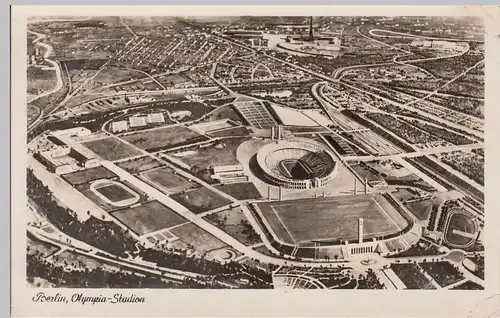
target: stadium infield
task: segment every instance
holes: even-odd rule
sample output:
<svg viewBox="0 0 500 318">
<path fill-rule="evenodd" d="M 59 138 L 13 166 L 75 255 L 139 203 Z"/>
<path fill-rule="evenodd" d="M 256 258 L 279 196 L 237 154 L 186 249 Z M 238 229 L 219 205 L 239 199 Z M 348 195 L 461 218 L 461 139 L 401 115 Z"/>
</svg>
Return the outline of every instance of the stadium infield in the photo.
<svg viewBox="0 0 500 318">
<path fill-rule="evenodd" d="M 279 202 L 271 202 L 259 203 L 258 206 L 262 212 L 276 236 L 286 243 L 293 244 L 315 241 L 356 240 L 358 231 L 358 218 L 362 217 L 364 221 L 364 240 L 397 232 L 403 229 L 408 225 L 406 221 L 381 195 L 364 194 L 313 199 L 307 199 Z"/>
<path fill-rule="evenodd" d="M 122 186 L 117 184 L 111 184 L 103 186 L 99 187 L 96 187 L 95 190 L 101 194 L 106 197 L 112 202 L 117 202 L 129 199 L 136 197 L 135 196 Z"/>
<path fill-rule="evenodd" d="M 475 222 L 469 216 L 459 212 L 451 214 L 448 219 L 446 228 L 445 233 L 445 238 L 448 243 L 453 245 L 457 247 L 465 247 L 473 243 L 476 237 L 477 229 Z"/>
</svg>

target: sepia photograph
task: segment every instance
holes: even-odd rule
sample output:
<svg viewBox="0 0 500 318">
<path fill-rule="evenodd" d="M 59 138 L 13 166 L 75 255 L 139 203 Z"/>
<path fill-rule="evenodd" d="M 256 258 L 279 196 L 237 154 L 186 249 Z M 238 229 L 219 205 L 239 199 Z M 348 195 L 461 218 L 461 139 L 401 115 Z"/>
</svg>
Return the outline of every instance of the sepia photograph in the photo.
<svg viewBox="0 0 500 318">
<path fill-rule="evenodd" d="M 378 290 L 485 290 L 485 255 L 489 248 L 484 239 L 485 213 L 485 25 L 483 16 L 333 15 L 143 16 L 79 16 L 76 11 L 74 16 L 29 16 L 25 24 L 26 122 L 25 211 L 15 211 L 25 217 L 26 287 L 33 290 L 50 288 L 125 289 L 280 289 Z M 141 302 L 137 293 L 118 295 L 125 302 Z"/>
</svg>

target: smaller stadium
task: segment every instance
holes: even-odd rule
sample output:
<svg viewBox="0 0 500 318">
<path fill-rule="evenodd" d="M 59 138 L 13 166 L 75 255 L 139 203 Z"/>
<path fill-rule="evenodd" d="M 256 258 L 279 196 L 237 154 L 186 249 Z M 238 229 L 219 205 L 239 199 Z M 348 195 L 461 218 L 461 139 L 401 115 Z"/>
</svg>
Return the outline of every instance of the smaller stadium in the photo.
<svg viewBox="0 0 500 318">
<path fill-rule="evenodd" d="M 91 191 L 95 193 L 99 198 L 110 204 L 118 207 L 122 207 L 132 205 L 140 200 L 140 196 L 135 192 L 124 185 L 118 182 L 111 180 L 102 179 L 94 182 L 90 185 Z"/>
<path fill-rule="evenodd" d="M 471 245 L 475 242 L 478 235 L 479 227 L 476 220 L 473 215 L 469 212 L 461 209 L 457 209 L 449 214 L 446 221 L 445 234 L 444 239 L 451 247 L 456 248 L 465 248 Z"/>
<path fill-rule="evenodd" d="M 325 146 L 313 140 L 302 138 L 295 138 L 286 140 L 276 140 L 262 147 L 257 154 L 257 164 L 261 171 L 264 178 L 270 183 L 284 188 L 295 189 L 309 189 L 325 186 L 335 175 L 338 168 L 335 161 L 335 157 Z"/>
</svg>

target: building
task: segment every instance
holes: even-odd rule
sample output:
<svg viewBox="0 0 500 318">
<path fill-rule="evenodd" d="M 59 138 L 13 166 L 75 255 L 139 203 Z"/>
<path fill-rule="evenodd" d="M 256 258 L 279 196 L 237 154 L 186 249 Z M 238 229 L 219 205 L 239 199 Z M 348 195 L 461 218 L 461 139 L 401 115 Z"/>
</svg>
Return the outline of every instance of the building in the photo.
<svg viewBox="0 0 500 318">
<path fill-rule="evenodd" d="M 248 176 L 244 173 L 242 165 L 226 165 L 220 166 L 212 167 L 212 174 L 211 178 L 219 181 L 223 184 L 227 184 L 244 182 L 248 182 Z"/>
<path fill-rule="evenodd" d="M 430 46 L 434 49 L 445 50 L 452 50 L 456 49 L 456 46 L 455 42 L 444 41 L 434 40 L 436 41 L 432 41 L 432 45 Z"/>
<path fill-rule="evenodd" d="M 425 47 L 430 48 L 432 45 L 432 41 L 424 40 L 420 39 L 416 39 L 411 42 L 410 46 L 415 47 Z"/>
<path fill-rule="evenodd" d="M 55 131 L 50 134 L 53 136 L 55 136 L 61 139 L 61 140 L 68 137 L 70 138 L 75 137 L 83 137 L 91 135 L 92 133 L 90 130 L 84 127 L 76 127 L 74 128 L 73 128 L 62 130 Z"/>
<path fill-rule="evenodd" d="M 62 157 L 57 152 L 62 152 L 66 156 L 71 158 L 70 163 L 75 166 L 73 170 L 78 170 L 78 167 L 90 168 L 100 165 L 100 161 L 98 160 L 96 155 L 78 142 L 73 139 L 91 134 L 91 133 L 87 128 L 79 127 L 70 129 L 52 132 L 47 138 L 53 142 L 57 147 L 53 150 L 50 151 L 53 152 L 52 158 L 53 157 L 59 158 L 58 162 L 62 162 Z M 63 162 L 68 162 L 68 160 L 64 159 Z"/>
<path fill-rule="evenodd" d="M 191 116 L 191 111 L 187 110 L 183 110 L 179 111 L 176 111 L 171 113 L 171 117 L 179 119 L 183 119 L 183 118 Z"/>
<path fill-rule="evenodd" d="M 50 172 L 58 174 L 58 175 L 68 173 L 75 171 L 73 159 L 69 156 L 71 148 L 67 146 L 57 147 L 56 149 L 42 152 L 36 155 L 35 154 L 35 158 L 43 164 Z"/>
<path fill-rule="evenodd" d="M 77 148 L 80 148 L 78 149 L 72 147 L 70 152 L 69 155 L 75 159 L 79 167 L 90 168 L 99 166 L 100 163 L 99 160 L 95 157 L 96 156 L 84 147 L 82 146 Z"/>
</svg>

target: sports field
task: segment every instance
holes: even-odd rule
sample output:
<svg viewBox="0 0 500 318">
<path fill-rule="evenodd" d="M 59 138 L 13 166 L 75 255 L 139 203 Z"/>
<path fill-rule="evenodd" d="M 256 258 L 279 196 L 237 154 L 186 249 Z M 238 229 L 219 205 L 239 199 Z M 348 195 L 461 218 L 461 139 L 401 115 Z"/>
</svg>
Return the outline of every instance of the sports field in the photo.
<svg viewBox="0 0 500 318">
<path fill-rule="evenodd" d="M 137 150 L 112 137 L 108 138 L 98 139 L 82 143 L 82 145 L 88 148 L 95 153 L 101 157 L 107 160 L 112 161 L 126 158 L 142 154 Z"/>
<path fill-rule="evenodd" d="M 462 213 L 453 213 L 449 218 L 447 225 L 445 237 L 448 242 L 454 245 L 459 246 L 466 246 L 470 244 L 474 241 L 476 234 L 477 229 L 475 223 L 469 216 Z"/>
<path fill-rule="evenodd" d="M 217 238 L 196 225 L 190 223 L 175 228 L 171 230 L 172 234 L 178 237 L 181 242 L 188 245 L 193 246 L 200 255 L 203 255 L 210 251 L 218 249 L 227 246 L 226 244 Z M 178 245 L 176 241 L 174 247 Z"/>
<path fill-rule="evenodd" d="M 194 213 L 201 213 L 232 203 L 228 198 L 223 197 L 207 188 L 203 187 L 175 194 L 171 196 L 171 198 L 183 205 Z"/>
<path fill-rule="evenodd" d="M 275 234 L 285 242 L 292 244 L 311 241 L 352 240 L 357 238 L 358 228 L 358 218 L 362 217 L 364 221 L 364 240 L 396 232 L 403 229 L 407 226 L 407 222 L 381 195 L 362 195 L 343 196 L 314 199 L 307 199 L 281 202 L 259 203 L 258 206 L 267 220 Z"/>
<path fill-rule="evenodd" d="M 223 191 L 225 193 L 230 195 L 239 200 L 258 199 L 262 197 L 258 190 L 253 183 L 249 182 L 245 183 L 240 183 L 226 184 L 216 185 L 215 187 L 219 190 Z"/>
<path fill-rule="evenodd" d="M 162 189 L 169 193 L 174 193 L 178 192 L 194 187 L 195 185 L 194 183 L 179 175 L 175 173 L 172 169 L 168 168 L 162 168 L 149 171 L 143 174 L 144 177 L 156 184 Z"/>
<path fill-rule="evenodd" d="M 133 198 L 135 197 L 132 193 L 125 188 L 121 186 L 118 184 L 111 184 L 103 186 L 99 187 L 96 187 L 95 190 L 107 198 L 112 202 L 117 202 Z"/>
<path fill-rule="evenodd" d="M 102 166 L 97 167 L 61 175 L 68 182 L 73 185 L 81 184 L 84 183 L 100 179 L 110 179 L 116 177 L 114 173 Z"/>
<path fill-rule="evenodd" d="M 151 151 L 158 151 L 164 148 L 185 145 L 194 142 L 204 141 L 208 138 L 182 125 L 176 125 L 178 126 L 173 126 L 139 132 L 134 134 L 127 135 L 120 137 L 140 148 Z"/>
<path fill-rule="evenodd" d="M 178 153 L 172 153 L 170 154 L 191 166 L 197 165 L 201 167 L 217 166 L 222 165 L 229 165 L 240 164 L 236 157 L 236 153 L 239 145 L 250 138 L 234 138 L 218 142 L 206 147 L 200 148 L 191 148 L 188 150 Z"/>
<path fill-rule="evenodd" d="M 117 163 L 117 166 L 133 174 L 136 173 L 156 168 L 162 166 L 163 164 L 157 160 L 147 156 L 143 157 L 137 159 L 124 161 Z"/>
<path fill-rule="evenodd" d="M 188 221 L 169 208 L 156 201 L 153 201 L 131 208 L 120 210 L 112 213 L 112 215 L 122 222 L 125 225 L 138 235 L 142 235 L 187 222 Z"/>
</svg>

